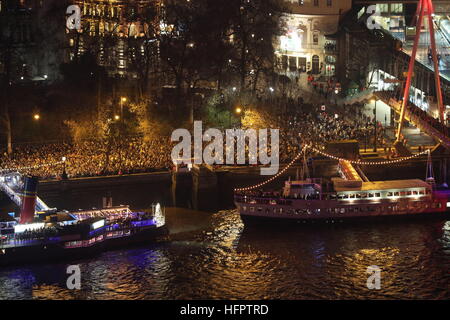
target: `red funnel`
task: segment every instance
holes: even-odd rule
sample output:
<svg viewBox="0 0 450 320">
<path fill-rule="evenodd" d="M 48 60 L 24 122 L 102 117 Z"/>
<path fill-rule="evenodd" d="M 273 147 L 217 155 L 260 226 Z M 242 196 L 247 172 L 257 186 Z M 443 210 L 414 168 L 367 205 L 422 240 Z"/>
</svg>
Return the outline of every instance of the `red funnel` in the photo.
<svg viewBox="0 0 450 320">
<path fill-rule="evenodd" d="M 27 176 L 25 178 L 24 190 L 22 196 L 22 206 L 20 216 L 20 224 L 29 223 L 33 221 L 35 213 L 36 202 L 37 192 L 38 178 L 34 176 L 33 177 Z"/>
</svg>

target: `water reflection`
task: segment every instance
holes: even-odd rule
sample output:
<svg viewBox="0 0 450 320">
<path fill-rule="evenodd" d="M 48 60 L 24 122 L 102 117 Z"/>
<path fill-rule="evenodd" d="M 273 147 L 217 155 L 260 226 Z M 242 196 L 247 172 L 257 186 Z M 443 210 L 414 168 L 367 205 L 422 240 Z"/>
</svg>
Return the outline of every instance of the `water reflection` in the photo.
<svg viewBox="0 0 450 320">
<path fill-rule="evenodd" d="M 372 298 L 376 299 L 393 298 L 411 298 L 450 299 L 450 223 L 427 222 L 368 225 L 344 225 L 317 227 L 284 228 L 269 226 L 265 228 L 250 228 L 244 226 L 235 211 L 221 211 L 212 216 L 204 215 L 205 222 L 200 229 L 188 228 L 189 232 L 172 236 L 166 241 L 138 248 L 107 252 L 95 258 L 73 262 L 80 265 L 82 272 L 82 291 L 67 290 L 65 285 L 67 264 L 40 265 L 0 270 L 0 298 L 33 299 L 264 299 L 289 299 L 322 298 L 335 299 Z M 382 271 L 381 290 L 370 290 L 366 288 L 367 268 L 371 265 L 378 265 Z M 176 220 L 187 221 L 186 212 L 177 212 L 184 215 Z"/>
</svg>

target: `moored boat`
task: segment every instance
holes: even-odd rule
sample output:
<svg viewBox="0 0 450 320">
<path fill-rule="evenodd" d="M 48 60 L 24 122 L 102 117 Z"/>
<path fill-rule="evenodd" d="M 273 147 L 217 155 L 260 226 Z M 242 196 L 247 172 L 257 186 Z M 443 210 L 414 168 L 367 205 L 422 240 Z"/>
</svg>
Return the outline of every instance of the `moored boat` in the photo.
<svg viewBox="0 0 450 320">
<path fill-rule="evenodd" d="M 151 211 L 131 211 L 128 205 L 115 206 L 109 205 L 101 209 L 70 211 L 51 209 L 39 212 L 35 212 L 37 195 L 37 179 L 32 177 L 26 177 L 24 191 L 22 195 L 22 209 L 19 218 L 8 216 L 0 220 L 0 266 L 18 263 L 45 261 L 67 258 L 72 259 L 80 258 L 101 252 L 108 249 L 142 243 L 147 243 L 160 236 L 167 234 L 165 223 L 164 209 L 158 204 L 152 205 Z"/>
<path fill-rule="evenodd" d="M 322 193 L 322 185 L 319 179 L 310 179 L 299 181 L 287 181 L 280 192 L 249 191 L 235 192 L 235 204 L 244 222 L 255 221 L 267 221 L 282 220 L 304 222 L 314 222 L 318 221 L 337 222 L 351 219 L 393 217 L 428 217 L 440 215 L 450 219 L 449 208 L 450 204 L 448 191 L 433 190 L 432 185 L 419 179 L 382 181 L 366 182 L 362 181 L 351 181 L 335 178 L 332 182 L 332 189 Z"/>
</svg>

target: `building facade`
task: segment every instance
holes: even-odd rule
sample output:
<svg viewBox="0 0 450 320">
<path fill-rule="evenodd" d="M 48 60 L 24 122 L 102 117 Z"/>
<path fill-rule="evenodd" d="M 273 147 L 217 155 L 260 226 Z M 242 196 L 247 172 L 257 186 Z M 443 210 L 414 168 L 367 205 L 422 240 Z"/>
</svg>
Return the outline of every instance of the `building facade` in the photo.
<svg viewBox="0 0 450 320">
<path fill-rule="evenodd" d="M 277 61 L 279 71 L 284 71 L 288 74 L 294 74 L 300 72 L 309 72 L 316 75 L 323 75 L 334 76 L 336 67 L 336 43 L 332 38 L 328 37 L 337 31 L 340 19 L 345 14 L 351 9 L 352 4 L 352 0 L 285 0 L 284 4 L 287 10 L 282 19 L 286 32 L 277 39 L 275 44 Z"/>
<path fill-rule="evenodd" d="M 62 0 L 0 0 L 0 73 L 8 72 L 9 80 L 13 82 L 40 81 L 52 81 L 59 78 L 59 65 L 64 62 L 65 50 L 64 18 L 65 6 Z"/>
<path fill-rule="evenodd" d="M 115 76 L 137 78 L 139 71 L 139 62 L 143 61 L 149 54 L 148 42 L 154 41 L 154 32 L 158 29 L 156 17 L 161 3 L 157 0 L 72 0 L 73 4 L 78 5 L 81 10 L 81 30 L 68 30 L 70 53 L 70 61 L 89 51 L 94 54 L 98 60 L 99 65 L 104 66 L 111 76 Z"/>
</svg>

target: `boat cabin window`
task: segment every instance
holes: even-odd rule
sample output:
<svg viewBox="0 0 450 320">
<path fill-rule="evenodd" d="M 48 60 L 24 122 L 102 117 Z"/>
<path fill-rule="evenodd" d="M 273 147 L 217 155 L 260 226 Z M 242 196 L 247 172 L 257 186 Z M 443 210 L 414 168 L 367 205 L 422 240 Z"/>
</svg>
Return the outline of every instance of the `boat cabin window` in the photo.
<svg viewBox="0 0 450 320">
<path fill-rule="evenodd" d="M 381 193 L 375 193 L 375 197 L 381 197 Z"/>
<path fill-rule="evenodd" d="M 409 196 L 412 195 L 412 191 L 407 191 L 407 195 Z"/>
<path fill-rule="evenodd" d="M 392 192 L 388 192 L 387 195 L 389 197 L 393 196 L 393 193 Z"/>
<path fill-rule="evenodd" d="M 420 195 L 424 195 L 424 190 L 420 190 L 419 193 Z"/>
<path fill-rule="evenodd" d="M 374 197 L 374 194 L 373 193 L 369 193 L 368 196 L 370 198 Z"/>
<path fill-rule="evenodd" d="M 413 195 L 418 195 L 418 191 L 416 190 L 414 190 L 413 193 Z"/>
</svg>

